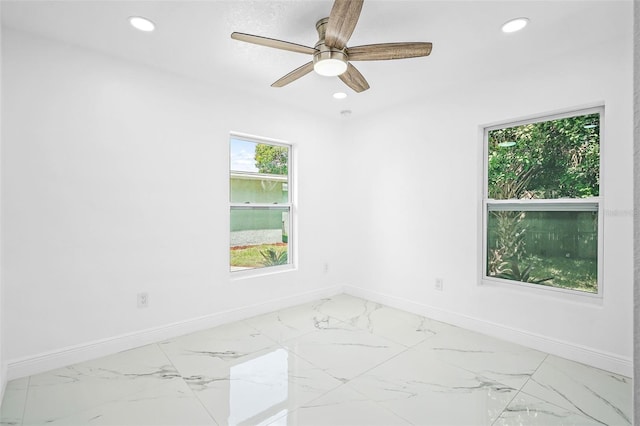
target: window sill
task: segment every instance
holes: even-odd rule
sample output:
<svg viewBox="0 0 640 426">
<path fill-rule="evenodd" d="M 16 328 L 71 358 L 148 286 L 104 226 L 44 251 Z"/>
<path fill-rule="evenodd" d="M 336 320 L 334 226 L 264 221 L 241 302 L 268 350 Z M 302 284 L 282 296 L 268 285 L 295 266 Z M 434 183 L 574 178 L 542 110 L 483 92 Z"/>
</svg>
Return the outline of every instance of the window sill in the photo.
<svg viewBox="0 0 640 426">
<path fill-rule="evenodd" d="M 490 277 L 482 277 L 478 286 L 490 288 L 505 289 L 515 292 L 554 298 L 572 302 L 602 306 L 603 302 L 602 290 L 597 294 L 574 290 L 553 287 L 537 284 L 514 281 Z"/>
<path fill-rule="evenodd" d="M 297 270 L 296 266 L 292 264 L 285 265 L 250 269 L 234 271 L 230 271 L 230 277 L 232 281 L 236 281 L 272 275 L 280 274 L 295 271 Z"/>
</svg>

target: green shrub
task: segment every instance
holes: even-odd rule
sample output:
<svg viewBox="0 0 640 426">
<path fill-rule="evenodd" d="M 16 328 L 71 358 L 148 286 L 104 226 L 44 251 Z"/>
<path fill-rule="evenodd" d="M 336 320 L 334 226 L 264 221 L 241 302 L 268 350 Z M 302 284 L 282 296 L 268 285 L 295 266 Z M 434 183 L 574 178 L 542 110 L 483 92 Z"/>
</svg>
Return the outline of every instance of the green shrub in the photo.
<svg viewBox="0 0 640 426">
<path fill-rule="evenodd" d="M 260 252 L 260 253 L 264 259 L 262 263 L 265 266 L 271 266 L 287 264 L 288 262 L 288 256 L 286 250 L 279 252 L 272 248 L 267 248 L 269 249 Z"/>
</svg>

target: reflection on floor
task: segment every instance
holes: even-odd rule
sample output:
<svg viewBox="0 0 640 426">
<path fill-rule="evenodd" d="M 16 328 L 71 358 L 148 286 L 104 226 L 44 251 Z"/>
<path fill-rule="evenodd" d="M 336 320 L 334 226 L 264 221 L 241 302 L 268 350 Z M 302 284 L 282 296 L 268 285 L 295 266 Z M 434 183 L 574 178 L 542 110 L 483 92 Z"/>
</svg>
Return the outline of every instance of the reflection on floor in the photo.
<svg viewBox="0 0 640 426">
<path fill-rule="evenodd" d="M 228 424 L 323 425 L 631 425 L 631 379 L 347 295 L 340 295 L 91 361 L 9 382 L 0 413 L 0 424 L 46 425 L 224 425 Z"/>
</svg>

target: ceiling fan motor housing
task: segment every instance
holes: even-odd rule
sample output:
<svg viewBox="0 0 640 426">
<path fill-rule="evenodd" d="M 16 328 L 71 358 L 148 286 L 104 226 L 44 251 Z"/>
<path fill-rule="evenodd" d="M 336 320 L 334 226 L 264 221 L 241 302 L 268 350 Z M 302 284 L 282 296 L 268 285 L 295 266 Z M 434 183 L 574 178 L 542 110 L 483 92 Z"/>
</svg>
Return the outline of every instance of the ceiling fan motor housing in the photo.
<svg viewBox="0 0 640 426">
<path fill-rule="evenodd" d="M 346 64 L 348 60 L 348 56 L 345 52 L 335 49 L 329 48 L 323 42 L 316 44 L 315 48 L 319 51 L 314 54 L 313 61 L 315 65 L 319 61 L 329 60 L 330 59 L 334 60 L 338 60 Z"/>
<path fill-rule="evenodd" d="M 323 75 L 333 76 L 341 74 L 346 71 L 347 68 L 348 56 L 345 51 L 326 46 L 325 41 L 325 36 L 326 26 L 329 18 L 323 18 L 316 23 L 316 27 L 319 36 L 319 40 L 315 46 L 316 52 L 313 56 L 314 69 L 320 74 Z M 322 70 L 322 66 L 317 64 L 320 62 L 328 68 L 330 68 L 326 72 Z"/>
</svg>

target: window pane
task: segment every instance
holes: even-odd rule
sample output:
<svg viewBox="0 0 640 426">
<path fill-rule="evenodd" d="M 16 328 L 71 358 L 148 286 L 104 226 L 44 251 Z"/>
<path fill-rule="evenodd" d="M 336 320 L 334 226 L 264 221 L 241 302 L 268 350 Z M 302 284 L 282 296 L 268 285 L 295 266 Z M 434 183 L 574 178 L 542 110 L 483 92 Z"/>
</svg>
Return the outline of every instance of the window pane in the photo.
<svg viewBox="0 0 640 426">
<path fill-rule="evenodd" d="M 488 131 L 488 198 L 493 199 L 546 199 L 595 197 L 599 195 L 600 131 L 600 113 L 591 114 L 545 121 Z"/>
<path fill-rule="evenodd" d="M 598 215 L 596 211 L 488 211 L 487 262 L 487 276 L 594 293 L 598 292 L 597 283 Z"/>
<path fill-rule="evenodd" d="M 231 271 L 280 265 L 289 263 L 288 243 L 289 227 L 289 207 L 231 207 L 230 259 Z"/>
<path fill-rule="evenodd" d="M 288 185 L 289 151 L 288 147 L 284 146 L 264 144 L 232 138 L 230 142 L 230 202 L 235 203 L 288 203 L 289 198 Z"/>
</svg>

